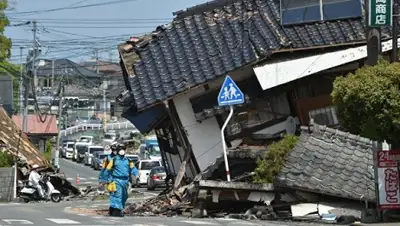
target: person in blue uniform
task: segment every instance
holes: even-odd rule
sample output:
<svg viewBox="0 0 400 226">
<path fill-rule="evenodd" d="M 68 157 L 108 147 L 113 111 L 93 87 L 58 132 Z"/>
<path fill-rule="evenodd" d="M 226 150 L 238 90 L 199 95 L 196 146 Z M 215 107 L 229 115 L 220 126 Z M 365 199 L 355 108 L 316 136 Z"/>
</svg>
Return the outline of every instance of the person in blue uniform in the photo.
<svg viewBox="0 0 400 226">
<path fill-rule="evenodd" d="M 100 173 L 99 174 L 99 183 L 104 185 L 107 181 L 104 177 L 104 173 L 106 169 L 107 164 L 109 163 L 111 159 L 112 159 L 116 156 L 118 152 L 119 144 L 116 142 L 115 142 L 111 144 L 110 148 L 112 152 L 105 158 L 103 160 Z"/>
<path fill-rule="evenodd" d="M 110 216 L 123 217 L 123 211 L 125 207 L 126 202 L 128 198 L 128 189 L 130 180 L 132 175 L 138 176 L 138 171 L 135 166 L 133 162 L 128 159 L 125 155 L 125 146 L 120 146 L 118 151 L 118 155 L 109 161 L 105 171 L 105 177 L 107 180 L 107 189 L 110 193 L 109 199 L 110 207 Z"/>
</svg>

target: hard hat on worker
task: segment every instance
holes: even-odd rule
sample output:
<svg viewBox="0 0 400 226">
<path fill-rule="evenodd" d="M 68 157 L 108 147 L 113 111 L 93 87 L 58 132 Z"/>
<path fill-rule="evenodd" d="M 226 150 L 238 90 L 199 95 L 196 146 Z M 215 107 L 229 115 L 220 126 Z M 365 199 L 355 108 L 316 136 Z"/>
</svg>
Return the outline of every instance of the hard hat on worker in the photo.
<svg viewBox="0 0 400 226">
<path fill-rule="evenodd" d="M 35 164 L 33 166 L 32 164 L 32 169 L 36 169 L 39 168 L 39 165 Z"/>
</svg>

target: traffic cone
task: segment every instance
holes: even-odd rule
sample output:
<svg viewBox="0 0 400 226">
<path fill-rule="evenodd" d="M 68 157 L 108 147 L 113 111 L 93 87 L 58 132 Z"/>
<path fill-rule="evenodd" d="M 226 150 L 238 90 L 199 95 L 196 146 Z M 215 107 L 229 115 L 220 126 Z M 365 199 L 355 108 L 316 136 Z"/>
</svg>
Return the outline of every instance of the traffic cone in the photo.
<svg viewBox="0 0 400 226">
<path fill-rule="evenodd" d="M 78 173 L 76 179 L 76 184 L 79 185 L 80 183 L 80 178 Z"/>
</svg>

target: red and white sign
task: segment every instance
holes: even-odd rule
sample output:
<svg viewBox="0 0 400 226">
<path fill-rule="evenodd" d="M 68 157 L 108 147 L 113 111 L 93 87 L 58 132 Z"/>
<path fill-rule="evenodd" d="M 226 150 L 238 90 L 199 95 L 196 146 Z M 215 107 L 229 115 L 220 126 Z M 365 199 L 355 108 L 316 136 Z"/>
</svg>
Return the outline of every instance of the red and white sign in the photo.
<svg viewBox="0 0 400 226">
<path fill-rule="evenodd" d="M 400 198 L 399 179 L 398 162 L 391 158 L 391 152 L 382 150 L 383 151 L 378 151 L 378 162 L 377 167 L 378 173 L 379 205 L 380 209 L 395 209 L 400 208 Z"/>
</svg>

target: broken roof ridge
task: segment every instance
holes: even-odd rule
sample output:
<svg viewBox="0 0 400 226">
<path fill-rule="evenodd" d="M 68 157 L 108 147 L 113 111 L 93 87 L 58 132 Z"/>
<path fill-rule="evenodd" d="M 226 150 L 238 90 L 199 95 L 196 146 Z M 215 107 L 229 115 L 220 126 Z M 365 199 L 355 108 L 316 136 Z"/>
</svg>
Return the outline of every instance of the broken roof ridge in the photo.
<svg viewBox="0 0 400 226">
<path fill-rule="evenodd" d="M 357 135 L 337 129 L 332 128 L 328 127 L 325 125 L 320 125 L 316 123 L 315 123 L 313 119 L 310 120 L 310 125 L 308 126 L 301 126 L 301 130 L 305 132 L 312 133 L 322 133 L 329 134 L 337 138 L 341 138 L 346 140 L 355 142 L 361 145 L 365 145 L 370 146 L 372 145 L 373 140 Z"/>
<path fill-rule="evenodd" d="M 196 14 L 200 14 L 208 11 L 212 11 L 218 8 L 221 8 L 229 4 L 233 4 L 236 0 L 213 0 L 207 2 L 190 7 L 187 8 L 182 10 L 177 11 L 172 13 L 174 17 L 175 15 L 177 20 L 185 17 L 192 16 Z"/>
</svg>

